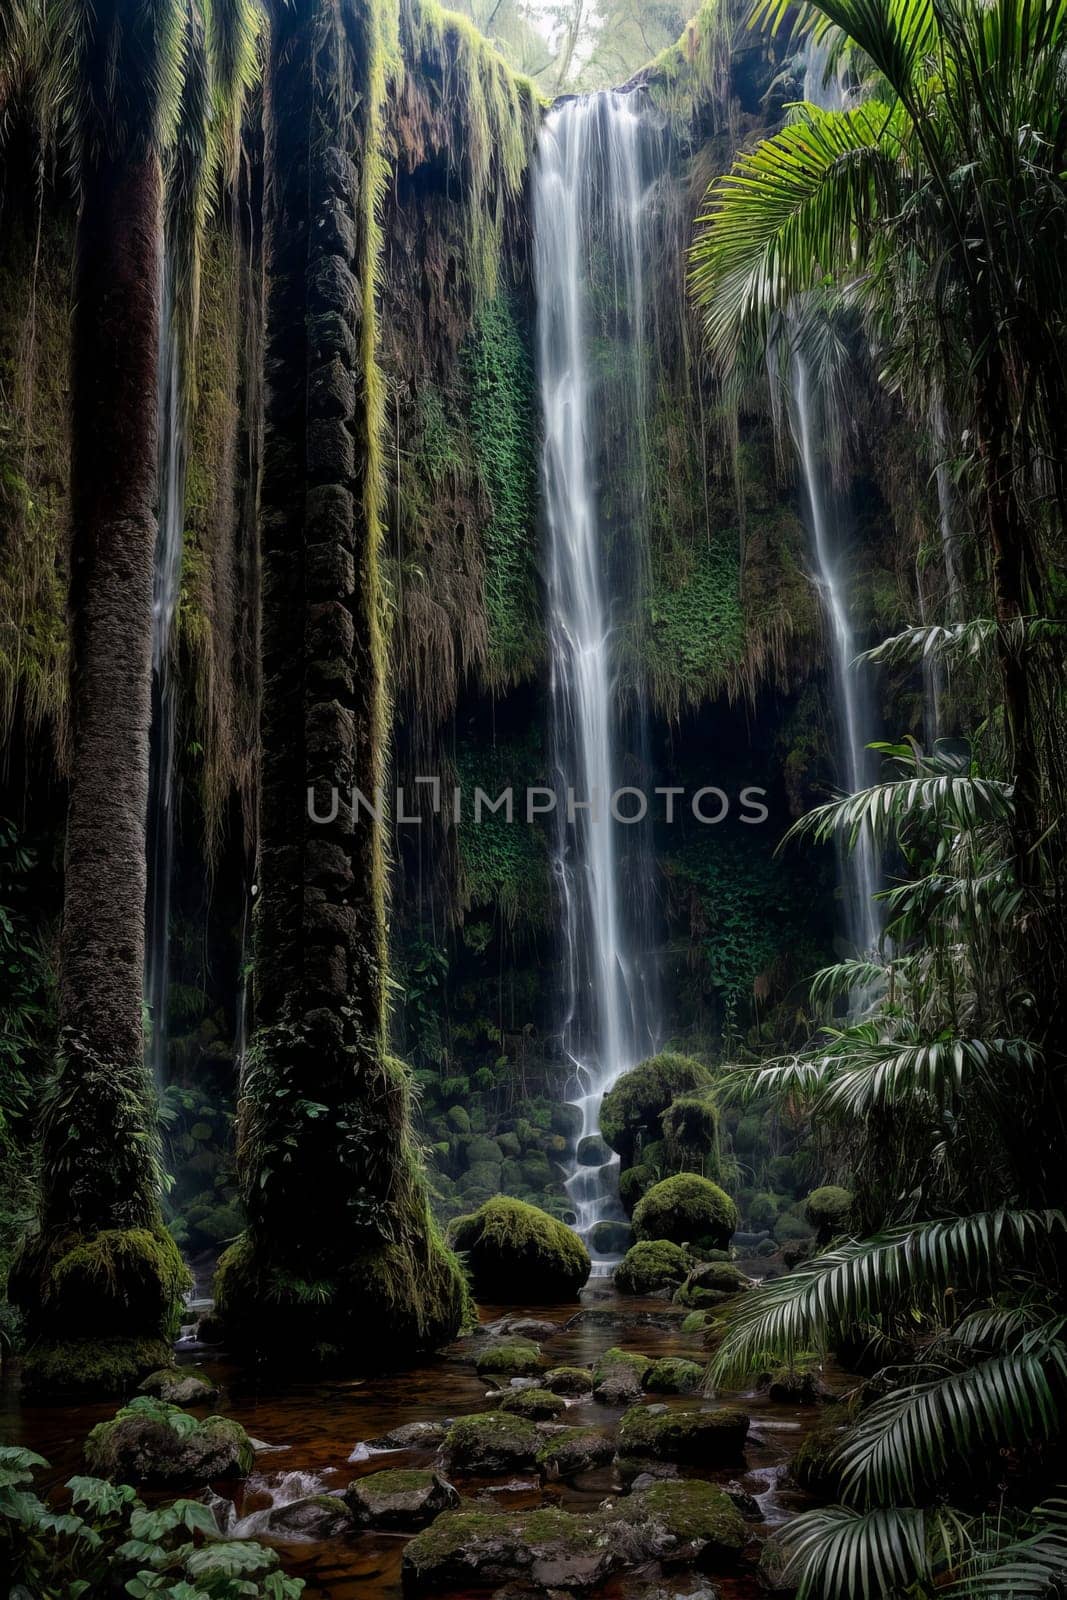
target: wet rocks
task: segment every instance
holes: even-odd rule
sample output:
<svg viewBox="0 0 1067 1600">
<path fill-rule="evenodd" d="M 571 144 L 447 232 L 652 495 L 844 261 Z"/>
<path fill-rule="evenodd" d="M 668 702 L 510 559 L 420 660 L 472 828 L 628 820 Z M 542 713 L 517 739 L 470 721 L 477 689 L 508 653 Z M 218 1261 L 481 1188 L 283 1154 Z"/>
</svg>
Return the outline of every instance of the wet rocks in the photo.
<svg viewBox="0 0 1067 1600">
<path fill-rule="evenodd" d="M 591 1393 L 593 1386 L 593 1374 L 591 1369 L 574 1367 L 558 1367 L 547 1372 L 542 1379 L 543 1387 L 556 1394 L 574 1398 Z"/>
<path fill-rule="evenodd" d="M 371 1450 L 427 1449 L 435 1447 L 443 1440 L 447 1431 L 446 1424 L 433 1421 L 417 1421 L 401 1425 L 364 1443 Z"/>
<path fill-rule="evenodd" d="M 200 1422 L 176 1406 L 143 1397 L 117 1413 L 113 1419 L 97 1424 L 87 1437 L 84 1454 L 90 1474 L 120 1482 L 158 1485 L 205 1484 L 217 1478 L 246 1476 L 254 1463 L 254 1449 L 243 1427 L 232 1419 L 212 1415 Z"/>
<path fill-rule="evenodd" d="M 539 1345 L 527 1341 L 510 1339 L 493 1344 L 478 1354 L 475 1364 L 479 1376 L 506 1379 L 518 1376 L 527 1376 L 538 1372 L 541 1362 Z"/>
<path fill-rule="evenodd" d="M 704 1377 L 704 1367 L 696 1362 L 681 1358 L 669 1357 L 656 1361 L 644 1378 L 644 1388 L 651 1393 L 667 1393 L 686 1394 L 694 1392 L 700 1388 Z"/>
<path fill-rule="evenodd" d="M 294 1537 L 321 1541 L 337 1537 L 349 1530 L 352 1525 L 352 1517 L 342 1498 L 327 1494 L 318 1494 L 301 1499 L 271 1511 L 267 1526 L 268 1534 L 283 1540 Z"/>
<path fill-rule="evenodd" d="M 595 1398 L 607 1404 L 623 1404 L 641 1396 L 643 1381 L 653 1364 L 649 1357 L 637 1352 L 629 1352 L 617 1347 L 612 1347 L 599 1358 L 593 1370 L 593 1393 Z"/>
<path fill-rule="evenodd" d="M 707 1566 L 735 1560 L 743 1550 L 748 1536 L 745 1524 L 725 1492 L 709 1482 L 684 1480 L 659 1482 L 632 1493 L 612 1506 L 609 1514 L 612 1521 L 628 1526 L 646 1557 L 672 1564 Z"/>
<path fill-rule="evenodd" d="M 561 1416 L 566 1410 L 566 1400 L 542 1388 L 525 1388 L 510 1392 L 498 1400 L 495 1409 L 535 1421 L 551 1421 Z"/>
<path fill-rule="evenodd" d="M 609 1436 L 594 1428 L 568 1428 L 553 1436 L 541 1446 L 536 1458 L 538 1466 L 545 1477 L 551 1479 L 567 1478 L 610 1463 L 614 1454 L 614 1443 Z"/>
<path fill-rule="evenodd" d="M 707 1411 L 696 1407 L 674 1408 L 655 1405 L 631 1408 L 622 1418 L 618 1434 L 618 1453 L 620 1457 L 639 1460 L 650 1459 L 708 1466 L 724 1465 L 740 1460 L 750 1421 L 745 1413 L 732 1406 Z"/>
<path fill-rule="evenodd" d="M 205 1375 L 193 1369 L 174 1367 L 160 1369 L 148 1375 L 139 1386 L 139 1392 L 177 1406 L 188 1406 L 208 1403 L 217 1398 L 219 1390 Z"/>
<path fill-rule="evenodd" d="M 674 1297 L 675 1303 L 688 1307 L 707 1308 L 721 1304 L 733 1296 L 750 1288 L 751 1280 L 737 1268 L 727 1262 L 705 1262 L 695 1266 L 684 1282 L 676 1291 Z"/>
<path fill-rule="evenodd" d="M 458 1507 L 460 1497 L 454 1487 L 435 1472 L 415 1470 L 383 1470 L 355 1480 L 346 1488 L 344 1500 L 356 1526 L 403 1532 L 414 1531 L 424 1527 L 445 1511 Z"/>
<path fill-rule="evenodd" d="M 533 1466 L 543 1438 L 528 1419 L 499 1411 L 457 1418 L 450 1426 L 444 1442 L 444 1457 L 450 1471 L 479 1476 L 493 1476 Z"/>
<path fill-rule="evenodd" d="M 582 1516 L 550 1508 L 512 1515 L 466 1509 L 445 1514 L 408 1544 L 402 1557 L 405 1586 L 416 1591 L 484 1587 L 521 1580 L 543 1590 L 582 1591 L 603 1583 L 622 1563 L 621 1541 L 612 1537 L 612 1526 L 597 1514 Z"/>
</svg>

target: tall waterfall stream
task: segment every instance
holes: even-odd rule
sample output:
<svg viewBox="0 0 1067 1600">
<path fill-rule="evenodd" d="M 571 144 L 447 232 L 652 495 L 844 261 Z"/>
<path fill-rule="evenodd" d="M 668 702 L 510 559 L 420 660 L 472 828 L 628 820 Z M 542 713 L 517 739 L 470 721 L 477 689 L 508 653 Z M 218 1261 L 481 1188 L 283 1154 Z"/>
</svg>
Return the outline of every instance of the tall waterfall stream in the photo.
<svg viewBox="0 0 1067 1600">
<path fill-rule="evenodd" d="M 616 1254 L 597 1225 L 622 1219 L 617 1193 L 618 1162 L 599 1139 L 601 1101 L 617 1078 L 656 1047 L 649 831 L 617 822 L 610 801 L 619 786 L 627 734 L 641 719 L 628 716 L 620 684 L 619 638 L 640 593 L 643 489 L 638 461 L 635 498 L 620 526 L 608 526 L 598 499 L 597 464 L 605 408 L 613 399 L 630 410 L 625 437 L 641 451 L 645 380 L 644 375 L 646 222 L 659 137 L 635 95 L 607 92 L 564 102 L 549 115 L 542 132 L 534 178 L 534 269 L 538 308 L 537 352 L 544 433 L 542 473 L 547 535 L 547 585 L 551 658 L 550 727 L 552 766 L 560 796 L 553 866 L 562 908 L 562 1036 L 575 1073 L 570 1097 L 581 1113 L 581 1128 L 566 1185 L 597 1272 L 606 1272 Z M 624 394 L 610 395 L 611 381 L 596 369 L 596 337 L 603 324 L 631 359 L 617 381 Z"/>
</svg>

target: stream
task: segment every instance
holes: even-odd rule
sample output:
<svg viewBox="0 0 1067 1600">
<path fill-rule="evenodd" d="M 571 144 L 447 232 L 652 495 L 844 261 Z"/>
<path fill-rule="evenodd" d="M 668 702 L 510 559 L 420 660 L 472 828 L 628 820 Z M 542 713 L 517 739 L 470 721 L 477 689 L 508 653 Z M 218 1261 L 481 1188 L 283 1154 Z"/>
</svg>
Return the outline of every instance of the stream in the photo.
<svg viewBox="0 0 1067 1600">
<path fill-rule="evenodd" d="M 366 1379 L 294 1382 L 284 1389 L 262 1388 L 212 1350 L 179 1347 L 178 1362 L 201 1368 L 221 1389 L 214 1409 L 239 1420 L 259 1447 L 254 1472 L 243 1482 L 218 1482 L 206 1493 L 229 1536 L 257 1538 L 278 1548 L 285 1572 L 305 1579 L 309 1600 L 398 1600 L 402 1593 L 401 1562 L 406 1536 L 373 1532 L 347 1533 L 324 1542 L 265 1538 L 264 1526 L 271 1510 L 309 1495 L 340 1492 L 355 1478 L 386 1468 L 427 1468 L 433 1463 L 435 1449 L 368 1451 L 364 1443 L 406 1423 L 446 1419 L 486 1409 L 491 1383 L 475 1374 L 473 1359 L 486 1337 L 478 1332 L 452 1345 L 441 1358 L 400 1372 Z M 592 1280 L 577 1303 L 546 1307 L 480 1307 L 481 1325 L 526 1314 L 554 1323 L 559 1331 L 540 1340 L 546 1366 L 590 1366 L 614 1344 L 656 1358 L 675 1355 L 703 1361 L 706 1352 L 700 1333 L 682 1334 L 683 1311 L 660 1299 L 624 1299 L 603 1280 Z M 705 1471 L 686 1467 L 683 1474 L 741 1488 L 757 1502 L 762 1520 L 748 1523 L 753 1535 L 742 1562 L 731 1574 L 711 1573 L 711 1588 L 724 1600 L 752 1600 L 765 1594 L 755 1574 L 762 1537 L 809 1503 L 809 1499 L 781 1479 L 789 1459 L 820 1416 L 820 1407 L 774 1403 L 762 1392 L 746 1391 L 707 1402 L 741 1404 L 752 1420 L 742 1465 Z M 41 1486 L 52 1490 L 83 1469 L 80 1448 L 89 1430 L 116 1410 L 114 1404 L 21 1405 L 9 1375 L 0 1404 L 0 1437 L 36 1450 L 51 1464 Z M 534 1476 L 487 1480 L 457 1479 L 464 1497 L 516 1510 L 551 1504 L 572 1511 L 590 1511 L 620 1488 L 612 1465 L 564 1482 L 541 1484 Z M 625 1409 L 584 1397 L 568 1404 L 566 1425 L 614 1428 Z M 675 1571 L 668 1581 L 668 1593 L 683 1595 L 709 1587 L 703 1576 Z M 627 1574 L 595 1592 L 622 1600 L 633 1591 L 634 1574 Z M 648 1400 L 673 1405 L 692 1404 L 692 1397 L 652 1395 Z M 832 1372 L 826 1376 L 830 1390 L 842 1385 Z"/>
</svg>

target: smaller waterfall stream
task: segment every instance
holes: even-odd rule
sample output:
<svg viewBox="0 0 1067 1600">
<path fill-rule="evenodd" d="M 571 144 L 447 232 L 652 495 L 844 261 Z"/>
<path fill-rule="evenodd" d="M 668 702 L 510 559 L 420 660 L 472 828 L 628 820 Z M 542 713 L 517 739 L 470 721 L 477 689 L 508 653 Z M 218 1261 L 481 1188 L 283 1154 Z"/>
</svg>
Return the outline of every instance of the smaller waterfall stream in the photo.
<svg viewBox="0 0 1067 1600">
<path fill-rule="evenodd" d="M 655 1049 L 657 1030 L 653 1008 L 645 865 L 638 859 L 648 847 L 645 830 L 626 828 L 612 813 L 627 728 L 619 688 L 618 631 L 635 599 L 644 545 L 641 524 L 643 488 L 613 527 L 603 515 L 598 490 L 600 432 L 610 380 L 596 366 L 593 341 L 599 337 L 602 365 L 605 338 L 624 369 L 611 392 L 625 449 L 643 454 L 646 217 L 655 132 L 642 113 L 638 95 L 607 92 L 566 101 L 550 113 L 542 130 L 534 178 L 534 267 L 538 306 L 538 364 L 544 426 L 543 479 L 548 537 L 547 578 L 551 668 L 551 755 L 559 800 L 554 865 L 563 918 L 563 1042 L 575 1070 L 572 1100 L 582 1118 L 567 1188 L 597 1272 L 606 1272 L 617 1255 L 598 1233 L 597 1224 L 624 1219 L 617 1195 L 618 1162 L 599 1140 L 601 1099 L 618 1077 Z"/>
<path fill-rule="evenodd" d="M 173 275 L 169 252 L 165 251 L 161 284 L 158 395 L 159 457 L 158 476 L 159 508 L 153 591 L 152 648 L 153 673 L 148 816 L 148 879 L 145 988 L 150 1017 L 149 1063 L 156 1086 L 163 1087 L 167 1074 L 167 1019 L 170 979 L 170 906 L 175 834 L 175 750 L 177 702 L 172 663 L 173 625 L 180 593 L 183 542 L 186 451 L 180 357 L 174 308 Z"/>
<path fill-rule="evenodd" d="M 831 673 L 837 729 L 840 782 L 850 793 L 867 785 L 875 778 L 867 742 L 874 737 L 874 716 L 866 686 L 855 663 L 856 649 L 847 582 L 838 541 L 834 535 L 816 439 L 821 435 L 823 419 L 803 355 L 794 351 L 792 362 L 793 386 L 793 428 L 805 491 L 816 576 L 828 627 L 831 652 Z M 879 862 L 873 839 L 865 828 L 841 864 L 846 901 L 846 935 L 858 952 L 867 953 L 878 947 L 883 922 L 878 901 L 873 898 L 879 887 Z"/>
</svg>

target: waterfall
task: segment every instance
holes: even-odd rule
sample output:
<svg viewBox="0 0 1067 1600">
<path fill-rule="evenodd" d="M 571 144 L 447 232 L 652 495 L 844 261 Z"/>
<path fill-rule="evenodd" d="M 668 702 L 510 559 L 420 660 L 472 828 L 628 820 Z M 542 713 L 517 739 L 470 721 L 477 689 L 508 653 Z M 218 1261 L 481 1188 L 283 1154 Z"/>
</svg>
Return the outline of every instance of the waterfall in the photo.
<svg viewBox="0 0 1067 1600">
<path fill-rule="evenodd" d="M 550 707 L 551 760 L 558 797 L 553 865 L 562 914 L 562 1037 L 575 1073 L 569 1095 L 581 1114 L 581 1128 L 566 1184 L 597 1272 L 607 1272 L 617 1252 L 596 1224 L 624 1220 L 617 1193 L 618 1161 L 598 1139 L 601 1098 L 620 1075 L 655 1050 L 657 1040 L 651 904 L 651 843 L 647 827 L 622 825 L 612 813 L 629 742 L 639 742 L 643 713 L 628 706 L 620 685 L 620 638 L 639 596 L 645 545 L 641 524 L 646 367 L 644 350 L 649 193 L 660 137 L 635 95 L 607 92 L 565 101 L 550 113 L 542 130 L 534 176 L 534 270 L 538 309 L 538 363 L 544 434 L 542 470 L 547 536 L 547 593 L 551 658 Z M 610 464 L 633 488 L 626 505 L 606 513 L 599 492 L 603 457 L 615 453 L 608 439 L 609 421 L 627 456 Z M 615 377 L 605 373 L 605 336 L 616 359 Z"/>
<path fill-rule="evenodd" d="M 843 570 L 840 543 L 833 525 L 816 439 L 823 434 L 824 414 L 812 387 L 805 357 L 797 350 L 792 357 L 793 399 L 792 422 L 805 492 L 815 576 L 828 628 L 840 781 L 849 792 L 868 786 L 875 778 L 868 742 L 875 736 L 874 711 L 861 670 L 854 664 L 857 651 L 851 617 L 847 577 Z M 879 887 L 880 872 L 875 842 L 865 827 L 850 852 L 842 854 L 841 869 L 846 905 L 845 932 L 854 949 L 865 954 L 877 948 L 882 930 L 881 907 L 873 898 Z"/>
<path fill-rule="evenodd" d="M 164 1087 L 167 1074 L 167 1016 L 170 976 L 169 921 L 175 833 L 175 746 L 177 703 L 172 656 L 172 627 L 180 592 L 182 558 L 186 454 L 181 375 L 172 267 L 169 252 L 165 250 L 161 280 L 158 391 L 159 445 L 159 510 L 153 586 L 152 646 L 152 714 L 147 831 L 148 853 L 148 890 L 146 920 L 146 996 L 150 1018 L 149 1062 L 156 1087 Z"/>
<path fill-rule="evenodd" d="M 821 448 L 828 436 L 827 395 L 812 380 L 807 360 L 797 340 L 790 354 L 792 388 L 790 420 L 803 482 L 814 571 L 829 637 L 838 776 L 842 787 L 850 793 L 875 781 L 876 773 L 868 743 L 877 736 L 876 715 L 864 670 L 855 666 L 856 649 L 845 555 L 847 542 L 839 525 L 840 506 L 824 469 Z M 839 875 L 845 899 L 845 936 L 857 954 L 868 955 L 879 946 L 884 923 L 882 906 L 873 899 L 880 886 L 881 873 L 878 852 L 868 829 L 863 829 L 850 850 L 839 850 Z M 841 110 L 850 100 L 843 63 L 831 66 L 829 42 L 810 40 L 805 63 L 804 99 L 826 110 Z M 862 1004 L 863 996 L 853 996 L 854 1005 Z"/>
</svg>

